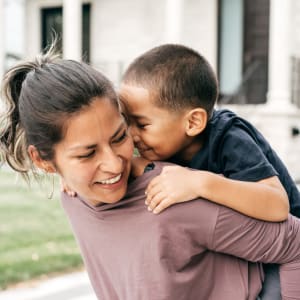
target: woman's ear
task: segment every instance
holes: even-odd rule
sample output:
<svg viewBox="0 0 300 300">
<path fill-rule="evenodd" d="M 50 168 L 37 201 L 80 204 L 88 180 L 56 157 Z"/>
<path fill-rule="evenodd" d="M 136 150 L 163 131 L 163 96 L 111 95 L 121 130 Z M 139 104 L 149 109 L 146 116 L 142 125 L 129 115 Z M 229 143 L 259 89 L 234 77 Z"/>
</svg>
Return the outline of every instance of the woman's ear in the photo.
<svg viewBox="0 0 300 300">
<path fill-rule="evenodd" d="M 32 161 L 36 167 L 48 173 L 56 173 L 56 169 L 53 164 L 52 162 L 45 160 L 41 158 L 39 153 L 35 146 L 31 145 L 28 148 L 28 153 Z"/>
<path fill-rule="evenodd" d="M 187 136 L 195 136 L 201 133 L 206 127 L 208 118 L 207 117 L 207 113 L 204 109 L 200 108 L 196 108 L 191 110 L 186 114 L 186 128 L 185 128 Z"/>
</svg>

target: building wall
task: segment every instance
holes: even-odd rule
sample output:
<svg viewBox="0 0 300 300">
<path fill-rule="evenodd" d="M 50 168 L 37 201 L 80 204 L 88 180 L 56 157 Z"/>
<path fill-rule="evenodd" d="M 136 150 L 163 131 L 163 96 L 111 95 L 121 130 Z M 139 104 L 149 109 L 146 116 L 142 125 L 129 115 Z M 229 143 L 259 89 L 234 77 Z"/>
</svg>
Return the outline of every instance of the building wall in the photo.
<svg viewBox="0 0 300 300">
<path fill-rule="evenodd" d="M 291 55 L 294 56 L 300 57 L 300 36 L 299 32 L 300 24 L 300 1 L 298 0 L 292 0 L 291 17 Z"/>
<path fill-rule="evenodd" d="M 83 1 L 91 4 L 91 62 L 95 67 L 100 69 L 108 75 L 113 81 L 118 82 L 120 76 L 124 69 L 133 58 L 147 50 L 162 43 L 169 42 L 166 32 L 168 30 L 167 26 L 169 7 L 175 1 L 161 0 L 95 0 Z M 177 41 L 192 47 L 196 49 L 206 56 L 212 65 L 216 68 L 217 62 L 217 0 L 208 1 L 202 0 L 176 0 L 182 3 L 179 15 L 174 17 L 181 20 L 180 32 Z M 40 9 L 44 7 L 62 6 L 63 0 L 28 0 L 26 7 L 26 56 L 31 57 L 40 51 L 41 38 Z"/>
<path fill-rule="evenodd" d="M 187 0 L 184 9 L 184 17 L 182 27 L 182 43 L 183 43 L 197 50 L 204 55 L 216 70 L 217 66 L 218 30 L 218 7 L 217 0 L 210 1 L 202 0 Z"/>
<path fill-rule="evenodd" d="M 129 0 L 125 1 L 119 0 L 112 0 L 108 1 L 93 1 L 92 5 L 91 24 L 91 61 L 94 66 L 101 69 L 112 78 L 113 82 L 118 80 L 125 67 L 132 58 L 149 48 L 160 43 L 163 37 L 163 30 L 164 1 L 151 1 Z"/>
<path fill-rule="evenodd" d="M 152 45 L 159 44 L 163 38 L 163 30 L 164 24 L 163 20 L 164 12 L 164 1 L 118 0 L 112 0 L 108 1 L 94 1 L 92 8 L 92 24 L 91 28 L 92 44 L 92 61 L 96 63 L 99 61 L 108 59 L 115 61 L 122 59 L 130 59 L 146 49 L 150 48 Z"/>
<path fill-rule="evenodd" d="M 168 42 L 166 35 L 167 1 L 157 0 L 150 1 L 144 0 L 112 0 L 108 1 L 93 1 L 92 8 L 91 41 L 91 62 L 111 76 L 114 81 L 117 81 L 120 74 L 132 59 L 143 52 L 153 47 L 163 43 Z M 215 68 L 217 61 L 217 1 L 193 0 L 183 1 L 183 3 L 180 17 L 182 26 L 180 32 L 178 42 L 193 47 L 205 55 Z"/>
</svg>

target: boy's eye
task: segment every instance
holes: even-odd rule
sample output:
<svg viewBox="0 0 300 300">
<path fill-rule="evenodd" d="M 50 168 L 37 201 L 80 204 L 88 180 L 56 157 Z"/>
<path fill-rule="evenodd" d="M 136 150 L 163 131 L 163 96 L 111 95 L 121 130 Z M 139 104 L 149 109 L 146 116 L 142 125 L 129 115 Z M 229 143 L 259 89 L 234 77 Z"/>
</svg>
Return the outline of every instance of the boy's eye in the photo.
<svg viewBox="0 0 300 300">
<path fill-rule="evenodd" d="M 76 156 L 80 159 L 92 157 L 95 153 L 95 150 L 93 150 L 83 155 Z"/>
<path fill-rule="evenodd" d="M 122 134 L 113 141 L 113 143 L 119 143 L 123 141 L 127 136 L 127 130 L 124 130 Z"/>
</svg>

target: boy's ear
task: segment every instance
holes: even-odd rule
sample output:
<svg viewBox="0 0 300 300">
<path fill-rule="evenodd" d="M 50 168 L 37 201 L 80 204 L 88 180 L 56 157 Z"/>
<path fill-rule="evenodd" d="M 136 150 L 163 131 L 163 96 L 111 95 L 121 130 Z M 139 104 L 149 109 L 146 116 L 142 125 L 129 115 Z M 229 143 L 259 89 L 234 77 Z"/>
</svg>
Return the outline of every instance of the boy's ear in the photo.
<svg viewBox="0 0 300 300">
<path fill-rule="evenodd" d="M 39 153 L 35 146 L 31 145 L 28 148 L 28 153 L 35 166 L 40 169 L 43 170 L 48 173 L 56 173 L 56 169 L 52 163 L 41 158 Z"/>
<path fill-rule="evenodd" d="M 190 136 L 195 136 L 199 134 L 206 128 L 207 122 L 207 113 L 204 109 L 200 108 L 196 108 L 191 110 L 186 114 L 186 126 L 185 130 L 187 135 Z"/>
</svg>

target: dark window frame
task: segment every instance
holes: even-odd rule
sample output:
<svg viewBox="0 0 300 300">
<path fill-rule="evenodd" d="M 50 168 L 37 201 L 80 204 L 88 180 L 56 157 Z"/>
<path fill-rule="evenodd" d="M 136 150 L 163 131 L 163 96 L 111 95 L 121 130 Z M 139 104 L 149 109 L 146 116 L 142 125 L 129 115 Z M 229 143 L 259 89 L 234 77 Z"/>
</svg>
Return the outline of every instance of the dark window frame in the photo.
<svg viewBox="0 0 300 300">
<path fill-rule="evenodd" d="M 41 49 L 45 50 L 52 40 L 54 35 L 57 35 L 58 41 L 57 49 L 62 52 L 62 46 L 63 34 L 62 36 L 63 28 L 63 24 L 62 20 L 63 12 L 63 6 L 56 6 L 54 7 L 45 7 L 41 9 Z M 87 62 L 90 62 L 90 37 L 91 7 L 91 3 L 86 3 L 82 5 L 82 59 Z M 51 23 L 51 17 L 53 20 L 56 17 L 61 17 L 61 23 L 55 23 L 55 20 L 52 21 L 54 24 L 50 24 L 54 27 L 49 28 L 49 24 L 46 23 Z"/>
</svg>

